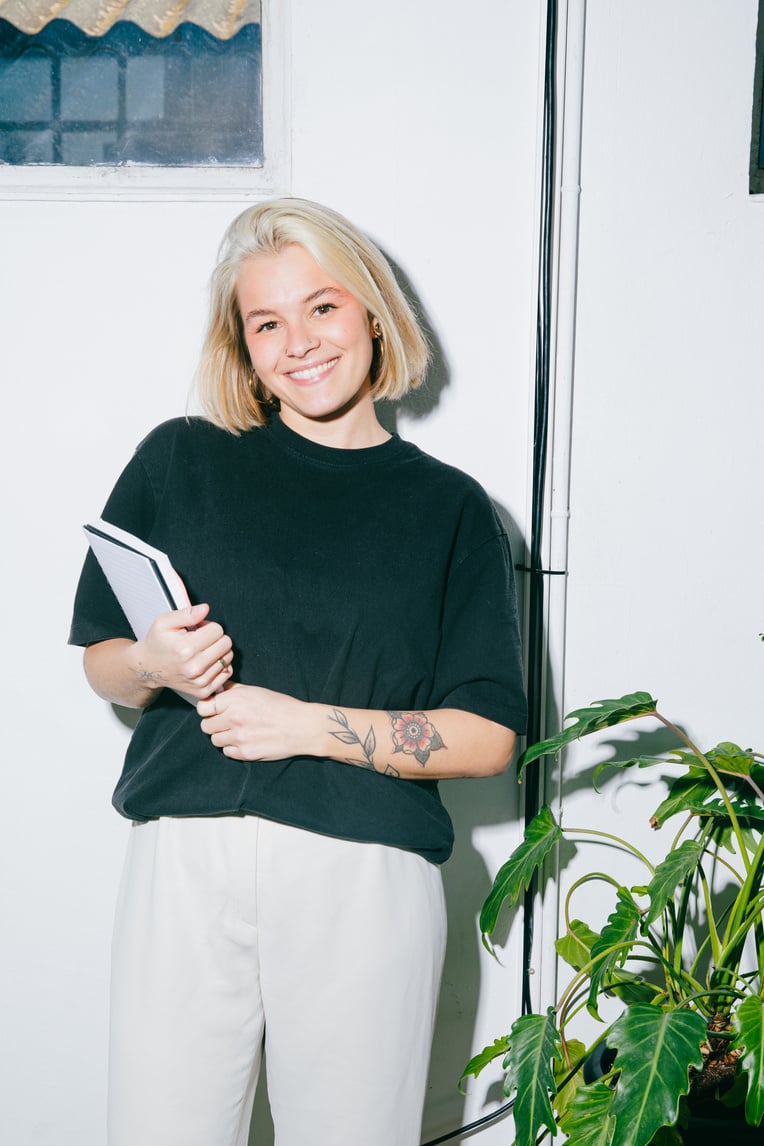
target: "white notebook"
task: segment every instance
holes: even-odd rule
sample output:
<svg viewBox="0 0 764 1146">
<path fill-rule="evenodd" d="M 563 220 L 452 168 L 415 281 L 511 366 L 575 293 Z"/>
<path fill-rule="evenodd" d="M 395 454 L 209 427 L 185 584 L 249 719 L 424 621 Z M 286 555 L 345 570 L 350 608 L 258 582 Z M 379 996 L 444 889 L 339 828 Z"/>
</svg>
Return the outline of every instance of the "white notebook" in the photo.
<svg viewBox="0 0 764 1146">
<path fill-rule="evenodd" d="M 99 518 L 83 527 L 91 547 L 137 638 L 143 639 L 158 614 L 191 606 L 184 584 L 165 553 L 153 547 L 134 535 Z M 198 700 L 192 696 L 176 690 L 183 699 L 195 706 Z"/>
<path fill-rule="evenodd" d="M 137 638 L 143 639 L 158 614 L 188 607 L 190 602 L 182 581 L 165 553 L 153 547 L 134 535 L 101 519 L 97 519 L 83 527 L 91 547 Z"/>
</svg>

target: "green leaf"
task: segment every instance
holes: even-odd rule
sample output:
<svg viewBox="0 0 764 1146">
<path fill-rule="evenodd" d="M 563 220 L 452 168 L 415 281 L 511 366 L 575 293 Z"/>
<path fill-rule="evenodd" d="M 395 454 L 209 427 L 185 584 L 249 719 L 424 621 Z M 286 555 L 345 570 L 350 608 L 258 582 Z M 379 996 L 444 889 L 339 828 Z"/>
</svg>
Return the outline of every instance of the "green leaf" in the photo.
<svg viewBox="0 0 764 1146">
<path fill-rule="evenodd" d="M 730 793 L 732 805 L 740 823 L 744 821 L 752 827 L 761 831 L 761 825 L 764 821 L 764 810 L 752 800 L 745 798 L 741 800 L 736 798 Z M 729 821 L 729 813 L 721 800 L 711 800 L 704 806 L 703 813 L 712 816 L 720 821 Z"/>
<path fill-rule="evenodd" d="M 659 918 L 666 907 L 672 900 L 677 887 L 696 869 L 703 854 L 703 848 L 697 840 L 686 840 L 675 850 L 670 852 L 655 870 L 655 874 L 648 887 L 647 893 L 651 901 L 644 923 L 649 925 Z"/>
<path fill-rule="evenodd" d="M 609 973 L 606 989 L 607 995 L 613 995 L 630 1004 L 638 1002 L 648 1003 L 652 1001 L 658 992 L 658 988 L 642 976 L 621 968 L 616 968 Z"/>
<path fill-rule="evenodd" d="M 501 907 L 506 902 L 509 907 L 513 906 L 528 887 L 534 874 L 551 850 L 562 837 L 562 833 L 549 808 L 545 805 L 526 828 L 523 842 L 515 850 L 496 875 L 493 886 L 483 906 L 480 916 L 480 928 L 484 938 L 493 933 Z"/>
<path fill-rule="evenodd" d="M 687 772 L 673 781 L 667 798 L 661 804 L 652 817 L 651 823 L 654 828 L 659 828 L 670 816 L 680 813 L 692 813 L 728 819 L 728 813 L 723 803 L 717 797 L 718 791 L 710 775 L 697 756 L 691 753 L 676 750 L 671 757 L 671 762 L 687 765 Z M 755 790 L 748 782 L 748 778 L 754 776 L 758 768 L 754 755 L 741 749 L 731 742 L 723 742 L 706 753 L 706 758 L 723 778 L 737 815 L 755 815 L 758 809 Z"/>
<path fill-rule="evenodd" d="M 470 1060 L 463 1072 L 460 1081 L 471 1075 L 477 1078 L 484 1068 L 497 1058 L 506 1055 L 510 1045 L 509 1035 L 502 1038 L 496 1039 L 492 1045 L 487 1046 Z"/>
<path fill-rule="evenodd" d="M 618 903 L 615 910 L 609 917 L 597 941 L 592 948 L 591 955 L 592 960 L 599 959 L 590 972 L 590 990 L 587 1006 L 589 1010 L 595 1017 L 599 1018 L 596 1004 L 599 993 L 608 986 L 607 978 L 612 969 L 623 962 L 629 953 L 626 947 L 610 950 L 614 945 L 629 944 L 638 936 L 641 915 L 638 907 L 627 889 L 620 887 L 617 892 Z"/>
<path fill-rule="evenodd" d="M 717 771 L 730 775 L 748 776 L 756 765 L 755 757 L 732 742 L 721 742 L 716 747 L 705 753 L 707 758 Z"/>
<path fill-rule="evenodd" d="M 517 1146 L 534 1146 L 538 1132 L 544 1125 L 552 1134 L 556 1134 L 556 1123 L 549 1095 L 555 1091 L 553 1063 L 561 1061 L 562 1057 L 559 1047 L 560 1037 L 554 1021 L 554 1009 L 550 1007 L 546 1016 L 531 1014 L 523 1016 L 513 1024 L 509 1037 L 510 1047 L 504 1063 L 506 1072 L 505 1091 L 509 1096 L 514 1089 L 517 1093 L 513 1112 L 515 1124 Z"/>
<path fill-rule="evenodd" d="M 756 996 L 748 996 L 736 1010 L 737 1043 L 745 1048 L 741 1061 L 741 1068 L 748 1074 L 748 1092 L 745 1105 L 746 1119 L 750 1124 L 758 1126 L 764 1116 L 764 1000 Z"/>
<path fill-rule="evenodd" d="M 560 1127 L 568 1137 L 568 1146 L 610 1146 L 615 1128 L 615 1119 L 610 1112 L 612 1105 L 614 1093 L 607 1084 L 598 1081 L 590 1086 L 579 1087 L 560 1120 Z"/>
<path fill-rule="evenodd" d="M 684 1146 L 684 1139 L 678 1130 L 674 1127 L 661 1127 L 651 1140 L 650 1146 Z"/>
<path fill-rule="evenodd" d="M 677 1122 L 679 1097 L 689 1092 L 689 1066 L 700 1068 L 702 1064 L 700 1045 L 706 1034 L 706 1023 L 698 1013 L 687 1010 L 664 1011 L 660 1008 L 643 1004 L 634 1004 L 615 1022 L 607 1036 L 607 1045 L 617 1048 L 616 1070 L 620 1071 L 611 1109 L 617 1121 L 611 1146 L 647 1146 L 659 1128 Z"/>
<path fill-rule="evenodd" d="M 599 935 L 590 928 L 582 920 L 572 920 L 566 933 L 556 941 L 555 946 L 557 952 L 564 961 L 577 972 L 591 959 L 591 950 L 595 942 L 599 939 Z"/>
<path fill-rule="evenodd" d="M 638 717 L 655 713 L 658 704 L 647 692 L 636 692 L 617 699 L 611 699 L 594 702 L 590 707 L 576 710 L 570 713 L 565 719 L 574 720 L 574 724 L 560 732 L 556 736 L 531 746 L 521 756 L 519 764 L 519 772 L 528 764 L 545 755 L 556 755 L 561 748 L 574 741 L 601 729 L 613 726 Z"/>
<path fill-rule="evenodd" d="M 672 816 L 681 813 L 685 814 L 692 813 L 699 814 L 705 811 L 705 802 L 717 790 L 711 778 L 704 769 L 692 769 L 686 774 L 678 777 L 671 783 L 668 796 L 664 799 L 652 815 L 650 822 L 652 828 L 657 830 Z"/>
<path fill-rule="evenodd" d="M 587 1046 L 582 1042 L 575 1039 L 567 1039 L 564 1050 L 568 1060 L 563 1059 L 555 1065 L 554 1076 L 556 1091 L 554 1099 L 554 1107 L 560 1120 L 572 1101 L 579 1086 L 583 1085 L 582 1066 L 587 1054 Z M 570 1078 L 571 1068 L 576 1071 Z"/>
</svg>

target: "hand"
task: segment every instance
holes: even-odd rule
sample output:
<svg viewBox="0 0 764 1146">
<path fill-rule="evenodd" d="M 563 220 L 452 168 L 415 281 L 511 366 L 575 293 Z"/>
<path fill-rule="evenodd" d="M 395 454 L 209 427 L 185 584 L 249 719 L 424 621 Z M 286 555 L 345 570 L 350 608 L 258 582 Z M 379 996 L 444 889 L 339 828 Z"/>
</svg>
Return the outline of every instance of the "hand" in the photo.
<svg viewBox="0 0 764 1146">
<path fill-rule="evenodd" d="M 226 756 L 241 761 L 274 760 L 315 753 L 316 733 L 316 706 L 265 688 L 236 684 L 231 684 L 221 692 L 197 704 L 197 712 L 202 718 L 201 729 Z"/>
<path fill-rule="evenodd" d="M 138 679 L 151 688 L 169 687 L 198 698 L 209 696 L 229 681 L 232 673 L 232 641 L 219 624 L 206 620 L 210 607 L 206 604 L 198 604 L 185 609 L 174 611 L 158 616 L 144 639 L 135 643 L 132 654 Z"/>
</svg>

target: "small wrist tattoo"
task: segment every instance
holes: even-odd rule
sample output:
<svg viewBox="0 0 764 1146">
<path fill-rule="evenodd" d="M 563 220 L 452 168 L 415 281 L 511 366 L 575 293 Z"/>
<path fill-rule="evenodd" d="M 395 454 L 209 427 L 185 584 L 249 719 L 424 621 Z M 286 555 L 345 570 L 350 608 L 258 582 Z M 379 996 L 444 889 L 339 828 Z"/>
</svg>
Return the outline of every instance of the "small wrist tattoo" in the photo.
<svg viewBox="0 0 764 1146">
<path fill-rule="evenodd" d="M 364 759 L 345 758 L 345 763 L 351 764 L 376 771 L 373 756 L 376 746 L 376 737 L 372 726 L 363 741 L 356 732 L 350 727 L 348 719 L 341 710 L 334 708 L 328 719 L 340 725 L 341 731 L 333 731 L 329 734 L 344 744 L 358 746 Z"/>
</svg>

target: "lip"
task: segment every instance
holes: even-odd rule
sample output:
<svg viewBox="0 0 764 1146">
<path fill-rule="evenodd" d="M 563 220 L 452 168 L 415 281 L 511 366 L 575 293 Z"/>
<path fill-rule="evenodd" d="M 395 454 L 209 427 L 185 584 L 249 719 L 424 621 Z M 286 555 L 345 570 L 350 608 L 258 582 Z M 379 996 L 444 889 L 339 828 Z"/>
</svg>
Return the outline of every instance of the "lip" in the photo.
<svg viewBox="0 0 764 1146">
<path fill-rule="evenodd" d="M 303 366 L 296 370 L 285 372 L 285 376 L 298 385 L 307 386 L 324 380 L 331 372 L 339 361 L 339 355 L 324 361 Z"/>
</svg>

